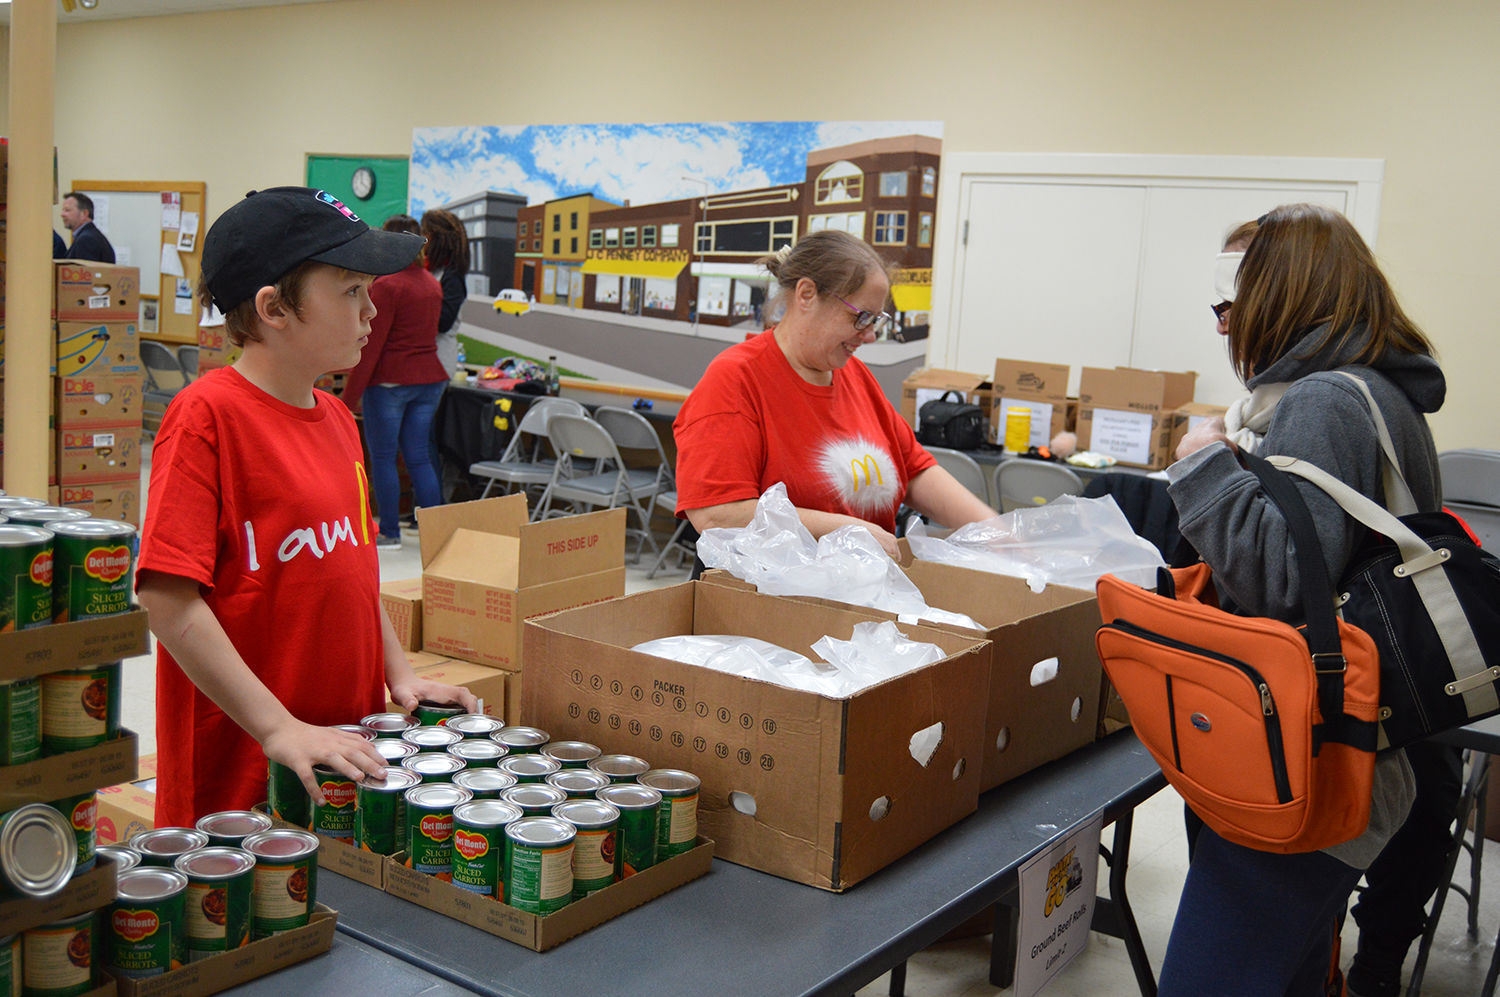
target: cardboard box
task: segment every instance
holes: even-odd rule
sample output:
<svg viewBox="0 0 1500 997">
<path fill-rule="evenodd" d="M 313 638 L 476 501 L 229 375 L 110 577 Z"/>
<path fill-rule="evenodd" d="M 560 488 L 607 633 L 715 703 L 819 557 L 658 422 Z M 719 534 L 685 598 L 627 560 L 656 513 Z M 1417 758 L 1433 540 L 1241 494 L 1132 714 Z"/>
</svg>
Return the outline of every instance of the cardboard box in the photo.
<svg viewBox="0 0 1500 997">
<path fill-rule="evenodd" d="M 144 374 L 139 373 L 86 373 L 59 375 L 56 383 L 55 424 L 60 429 L 99 425 L 140 424 L 143 411 Z"/>
<path fill-rule="evenodd" d="M 621 595 L 624 590 L 624 508 L 528 523 L 525 496 L 514 495 L 418 510 L 423 576 L 423 649 L 499 668 L 518 670 L 522 667 L 522 627 L 524 619 L 555 610 L 595 602 Z"/>
<path fill-rule="evenodd" d="M 1162 372 L 1119 367 L 1112 369 L 1084 367 L 1081 378 L 1078 429 L 1079 447 L 1115 457 L 1122 464 L 1147 468 L 1161 468 L 1170 462 L 1169 445 L 1174 411 L 1193 400 L 1196 372 Z"/>
<path fill-rule="evenodd" d="M 55 341 L 54 370 L 61 375 L 140 373 L 142 369 L 139 352 L 139 336 L 136 321 L 102 323 L 60 322 L 55 325 Z"/>
<path fill-rule="evenodd" d="M 120 997 L 205 997 L 243 984 L 326 952 L 332 947 L 338 912 L 320 903 L 315 906 L 308 925 L 252 942 L 239 949 L 187 964 L 162 975 L 142 978 L 114 977 Z"/>
<path fill-rule="evenodd" d="M 139 482 L 142 426 L 138 421 L 134 423 L 88 425 L 58 428 L 57 477 L 61 485 L 125 480 Z"/>
<path fill-rule="evenodd" d="M 382 582 L 380 586 L 380 600 L 396 632 L 398 641 L 403 649 L 415 651 L 421 649 L 421 607 L 422 581 L 420 577 L 409 579 Z"/>
<path fill-rule="evenodd" d="M 154 771 L 145 778 L 102 788 L 98 791 L 96 825 L 97 841 L 101 844 L 122 844 L 128 842 L 134 835 L 154 827 L 154 812 L 156 801 Z"/>
<path fill-rule="evenodd" d="M 60 670 L 81 668 L 144 654 L 148 651 L 147 613 L 137 608 L 128 613 L 45 626 L 26 630 L 0 633 L 0 680 L 32 676 Z"/>
<path fill-rule="evenodd" d="M 440 658 L 437 663 L 413 668 L 417 675 L 435 681 L 467 688 L 482 701 L 483 713 L 501 718 L 506 702 L 506 684 L 515 674 L 465 661 Z M 386 709 L 392 712 L 404 712 L 401 708 L 389 701 Z"/>
<path fill-rule="evenodd" d="M 101 856 L 94 868 L 83 873 L 74 875 L 60 892 L 47 899 L 20 898 L 8 895 L 0 900 L 0 937 L 5 936 L 106 906 L 115 900 L 117 872 L 115 863 Z"/>
<path fill-rule="evenodd" d="M 137 322 L 139 318 L 140 277 L 138 267 L 115 265 L 76 260 L 54 262 L 55 277 L 53 318 L 59 322 Z"/>
<path fill-rule="evenodd" d="M 1029 446 L 1049 446 L 1051 440 L 1067 426 L 1067 391 L 1070 369 L 1066 364 L 1041 363 L 1001 358 L 996 360 L 993 376 L 994 409 L 991 418 L 995 443 L 1005 443 L 1006 409 L 1023 406 L 1031 412 Z"/>
<path fill-rule="evenodd" d="M 140 527 L 141 493 L 138 478 L 126 478 L 113 481 L 82 481 L 60 486 L 59 505 L 84 509 L 93 517 L 121 521 Z"/>
<path fill-rule="evenodd" d="M 134 779 L 138 739 L 134 733 L 122 728 L 118 737 L 94 747 L 42 758 L 32 762 L 0 767 L 0 812 L 6 812 L 31 802 L 49 802 Z"/>
<path fill-rule="evenodd" d="M 696 847 L 576 901 L 547 916 L 534 915 L 481 896 L 405 866 L 400 855 L 387 860 L 386 892 L 540 953 L 709 872 L 715 842 L 700 836 Z"/>
<path fill-rule="evenodd" d="M 546 727 L 555 739 L 577 738 L 649 759 L 654 766 L 685 768 L 703 780 L 698 809 L 700 832 L 715 840 L 718 857 L 825 889 L 841 892 L 977 809 L 989 674 L 985 642 L 935 629 L 897 624 L 908 636 L 939 646 L 948 657 L 842 701 L 631 651 L 641 641 L 686 634 L 733 634 L 760 638 L 815 658 L 810 646 L 826 634 L 847 640 L 855 623 L 881 618 L 868 612 L 826 607 L 696 581 L 548 615 L 528 623 L 523 716 Z M 942 737 L 934 750 L 919 760 L 909 746 L 914 735 L 931 729 Z"/>
<path fill-rule="evenodd" d="M 231 365 L 241 354 L 242 348 L 235 345 L 229 340 L 224 326 L 198 326 L 198 342 L 199 346 L 198 369 L 200 374 L 209 370 Z"/>
<path fill-rule="evenodd" d="M 939 400 L 946 391 L 952 390 L 960 392 L 968 402 L 982 406 L 987 416 L 991 408 L 991 385 L 983 375 L 938 368 L 924 368 L 914 372 L 903 381 L 900 412 L 904 420 L 915 429 L 918 425 L 918 416 L 922 405 L 929 401 Z M 992 441 L 994 437 L 992 431 L 989 436 Z"/>
<path fill-rule="evenodd" d="M 1176 449 L 1184 437 L 1206 420 L 1216 417 L 1222 418 L 1228 412 L 1226 407 L 1194 402 L 1190 402 L 1180 406 L 1172 415 L 1172 424 L 1168 447 L 1168 464 L 1175 458 Z"/>
</svg>

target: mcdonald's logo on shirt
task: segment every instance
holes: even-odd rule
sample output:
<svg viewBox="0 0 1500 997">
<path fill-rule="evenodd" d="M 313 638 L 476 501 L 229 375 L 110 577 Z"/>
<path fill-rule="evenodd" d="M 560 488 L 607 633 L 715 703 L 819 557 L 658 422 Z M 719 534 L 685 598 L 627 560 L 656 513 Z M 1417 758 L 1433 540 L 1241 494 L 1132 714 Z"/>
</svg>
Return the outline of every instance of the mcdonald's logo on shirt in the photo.
<svg viewBox="0 0 1500 997">
<path fill-rule="evenodd" d="M 847 437 L 829 441 L 822 446 L 817 462 L 828 488 L 850 512 L 864 516 L 894 509 L 900 500 L 901 481 L 897 469 L 889 452 L 885 447 L 868 439 Z"/>
</svg>

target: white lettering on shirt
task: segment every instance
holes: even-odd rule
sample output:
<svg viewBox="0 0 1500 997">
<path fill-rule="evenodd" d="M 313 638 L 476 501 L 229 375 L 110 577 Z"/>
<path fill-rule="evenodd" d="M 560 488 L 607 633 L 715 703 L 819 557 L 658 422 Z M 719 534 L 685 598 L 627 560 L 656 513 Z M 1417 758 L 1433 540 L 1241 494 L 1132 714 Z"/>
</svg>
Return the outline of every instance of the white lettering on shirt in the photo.
<svg viewBox="0 0 1500 997">
<path fill-rule="evenodd" d="M 348 516 L 341 521 L 335 521 L 330 524 L 325 522 L 322 526 L 322 536 L 324 548 L 330 552 L 340 540 L 347 540 L 352 544 L 357 544 L 354 538 L 352 527 Z M 332 534 L 328 529 L 332 525 Z"/>
<path fill-rule="evenodd" d="M 248 570 L 252 572 L 258 571 L 260 566 L 256 556 L 255 547 L 254 530 L 252 522 L 247 519 L 244 523 L 247 545 Z"/>
<path fill-rule="evenodd" d="M 278 556 L 281 562 L 285 563 L 290 561 L 298 555 L 305 548 L 311 550 L 315 557 L 320 559 L 324 556 L 324 552 L 318 545 L 315 531 L 311 527 L 292 530 L 282 542 L 278 550 Z"/>
</svg>

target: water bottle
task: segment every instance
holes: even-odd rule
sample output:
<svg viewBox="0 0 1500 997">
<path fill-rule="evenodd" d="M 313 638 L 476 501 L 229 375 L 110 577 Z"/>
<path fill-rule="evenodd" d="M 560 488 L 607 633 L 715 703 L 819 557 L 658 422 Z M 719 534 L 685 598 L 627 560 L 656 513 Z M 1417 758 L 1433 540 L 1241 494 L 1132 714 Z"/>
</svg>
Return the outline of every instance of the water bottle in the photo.
<svg viewBox="0 0 1500 997">
<path fill-rule="evenodd" d="M 459 339 L 457 346 L 456 366 L 451 378 L 452 382 L 458 384 L 466 384 L 468 379 L 468 373 L 465 366 L 466 354 L 462 339 Z"/>
<path fill-rule="evenodd" d="M 548 394 L 555 396 L 560 395 L 560 382 L 557 364 L 557 357 L 554 355 L 548 357 L 546 368 L 546 382 Z"/>
</svg>

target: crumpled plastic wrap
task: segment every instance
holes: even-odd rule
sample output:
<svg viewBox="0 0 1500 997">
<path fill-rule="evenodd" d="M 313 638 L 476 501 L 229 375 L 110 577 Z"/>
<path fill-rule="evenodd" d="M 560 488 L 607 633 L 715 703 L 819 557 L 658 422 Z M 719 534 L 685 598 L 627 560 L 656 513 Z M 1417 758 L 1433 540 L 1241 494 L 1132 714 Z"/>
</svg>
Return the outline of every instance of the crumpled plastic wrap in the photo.
<svg viewBox="0 0 1500 997">
<path fill-rule="evenodd" d="M 1050 584 L 1093 590 L 1099 577 L 1108 573 L 1147 588 L 1155 588 L 1158 568 L 1166 566 L 1154 545 L 1137 535 L 1111 496 L 1094 499 L 1065 495 L 1045 505 L 1017 510 L 959 528 L 944 539 L 932 538 L 920 524 L 908 531 L 908 541 L 916 558 L 1024 578 L 1035 592 Z"/>
<path fill-rule="evenodd" d="M 806 691 L 834 699 L 847 699 L 876 684 L 943 659 L 946 655 L 939 646 L 906 638 L 892 621 L 856 623 L 848 641 L 824 635 L 811 648 L 825 660 L 819 662 L 763 639 L 731 635 L 685 635 L 653 639 L 634 646 L 632 650 L 785 687 Z"/>
<path fill-rule="evenodd" d="M 868 530 L 857 526 L 842 527 L 815 541 L 799 518 L 780 481 L 761 495 L 750 524 L 744 528 L 716 528 L 705 531 L 696 544 L 697 554 L 707 567 L 726 570 L 743 580 L 753 583 L 761 593 L 782 596 L 811 596 L 883 610 L 897 615 L 902 622 L 941 622 L 983 631 L 983 627 L 968 616 L 928 606 L 921 593 Z"/>
</svg>

